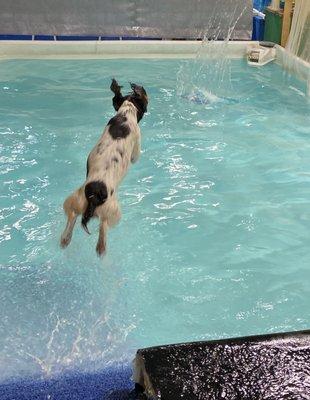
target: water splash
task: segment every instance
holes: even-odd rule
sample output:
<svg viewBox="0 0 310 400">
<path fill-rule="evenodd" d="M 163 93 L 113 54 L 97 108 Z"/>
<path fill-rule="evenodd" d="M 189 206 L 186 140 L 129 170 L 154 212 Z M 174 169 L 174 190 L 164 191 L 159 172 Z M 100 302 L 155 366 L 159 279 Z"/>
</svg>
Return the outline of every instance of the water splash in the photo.
<svg viewBox="0 0 310 400">
<path fill-rule="evenodd" d="M 286 47 L 286 49 L 290 54 L 283 59 L 285 70 L 292 71 L 302 78 L 306 79 L 306 85 L 305 92 L 310 98 L 310 69 L 309 65 L 310 61 L 310 2 L 307 0 L 301 0 L 295 3 L 294 13 L 292 21 L 290 35 Z M 300 59 L 303 60 L 301 63 Z"/>
<path fill-rule="evenodd" d="M 310 61 L 310 37 L 309 33 L 310 27 L 310 2 L 307 0 L 299 0 L 295 5 L 294 12 L 291 29 L 288 42 L 286 48 L 288 51 L 304 60 L 309 63 Z"/>
<path fill-rule="evenodd" d="M 194 61 L 191 60 L 181 66 L 177 78 L 177 95 L 200 104 L 206 104 L 222 102 L 227 102 L 233 92 L 233 88 L 231 78 L 231 53 L 229 45 L 229 41 L 234 38 L 234 32 L 237 25 L 247 9 L 247 6 L 240 4 L 240 2 L 231 1 L 224 13 L 219 2 L 214 5 L 213 13 L 209 17 L 206 23 L 206 27 L 203 34 L 203 40 Z M 225 26 L 226 21 L 230 22 Z"/>
<path fill-rule="evenodd" d="M 204 105 L 208 106 L 209 104 L 211 106 L 219 103 L 222 104 L 234 104 L 238 102 L 236 99 L 228 97 L 220 97 L 205 89 L 194 88 L 188 95 L 183 94 L 181 97 L 186 99 L 197 104 Z"/>
</svg>

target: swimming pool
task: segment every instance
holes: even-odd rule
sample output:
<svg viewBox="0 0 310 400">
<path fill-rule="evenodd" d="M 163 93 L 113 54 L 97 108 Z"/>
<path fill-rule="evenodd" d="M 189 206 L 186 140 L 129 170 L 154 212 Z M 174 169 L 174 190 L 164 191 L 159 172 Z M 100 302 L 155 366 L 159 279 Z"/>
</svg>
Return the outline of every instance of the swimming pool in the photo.
<svg viewBox="0 0 310 400">
<path fill-rule="evenodd" d="M 221 94 L 227 101 L 217 99 L 201 104 L 189 93 L 179 91 L 181 81 L 198 65 L 192 60 L 130 60 L 43 60 L 4 61 L 0 63 L 1 81 L 0 111 L 1 115 L 0 280 L 0 375 L 3 380 L 16 376 L 53 374 L 71 369 L 92 370 L 113 362 L 131 360 L 137 347 L 167 343 L 302 329 L 309 328 L 309 241 L 310 123 L 309 102 L 304 95 L 302 82 L 285 74 L 278 65 L 272 64 L 260 69 L 252 69 L 242 60 L 230 60 L 231 82 L 221 84 Z M 123 213 L 121 223 L 108 234 L 108 254 L 102 261 L 97 258 L 95 248 L 97 236 L 95 220 L 90 224 L 91 238 L 77 225 L 71 245 L 63 252 L 59 247 L 59 238 L 65 223 L 61 202 L 84 180 L 87 155 L 113 113 L 109 85 L 113 75 L 122 83 L 133 81 L 144 85 L 150 97 L 149 112 L 141 122 L 143 152 L 140 161 L 132 167 L 121 187 L 119 195 Z M 194 79 L 201 89 L 217 89 L 210 72 L 215 69 L 207 61 L 201 74 Z"/>
</svg>

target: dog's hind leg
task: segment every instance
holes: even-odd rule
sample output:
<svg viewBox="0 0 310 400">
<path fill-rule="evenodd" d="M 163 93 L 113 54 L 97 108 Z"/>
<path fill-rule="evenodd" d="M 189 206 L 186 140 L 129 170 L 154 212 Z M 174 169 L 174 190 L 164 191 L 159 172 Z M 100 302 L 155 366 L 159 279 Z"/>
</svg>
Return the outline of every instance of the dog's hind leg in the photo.
<svg viewBox="0 0 310 400">
<path fill-rule="evenodd" d="M 73 231 L 76 221 L 78 215 L 83 213 L 86 206 L 86 200 L 84 195 L 83 197 L 83 188 L 80 188 L 65 200 L 63 207 L 65 212 L 67 216 L 67 222 L 66 227 L 64 231 L 61 236 L 60 244 L 63 249 L 68 246 L 71 240 Z"/>
<path fill-rule="evenodd" d="M 96 248 L 96 253 L 97 251 L 98 256 L 102 256 L 105 253 L 106 249 L 106 240 L 108 227 L 108 223 L 106 219 L 100 219 L 99 232 L 99 236 Z"/>
<path fill-rule="evenodd" d="M 121 210 L 116 196 L 114 195 L 106 206 L 106 213 L 108 225 L 110 228 L 114 226 L 120 221 L 121 217 Z"/>
<path fill-rule="evenodd" d="M 76 222 L 77 216 L 72 210 L 71 212 L 67 214 L 68 216 L 66 227 L 64 231 L 61 236 L 61 239 L 60 244 L 62 248 L 64 248 L 68 246 L 71 241 L 73 230 L 74 227 Z"/>
<path fill-rule="evenodd" d="M 139 158 L 141 150 L 140 136 L 140 132 L 139 135 L 135 142 L 131 157 L 131 162 L 133 163 L 137 162 L 137 161 Z"/>
</svg>

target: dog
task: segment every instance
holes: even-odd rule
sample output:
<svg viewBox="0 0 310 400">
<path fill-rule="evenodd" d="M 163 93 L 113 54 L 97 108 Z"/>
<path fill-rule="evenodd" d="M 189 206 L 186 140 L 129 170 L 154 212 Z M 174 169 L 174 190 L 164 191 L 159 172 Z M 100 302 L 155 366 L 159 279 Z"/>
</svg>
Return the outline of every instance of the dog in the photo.
<svg viewBox="0 0 310 400">
<path fill-rule="evenodd" d="M 86 178 L 84 184 L 66 199 L 63 205 L 64 212 L 67 216 L 67 223 L 64 231 L 61 236 L 60 244 L 62 248 L 67 247 L 71 240 L 74 227 L 78 216 L 82 215 L 82 226 L 89 235 L 87 224 L 91 218 L 98 217 L 100 221 L 99 226 L 99 236 L 96 248 L 98 256 L 102 256 L 106 251 L 106 245 L 107 229 L 117 224 L 121 217 L 121 212 L 117 197 L 117 188 L 126 174 L 131 163 L 135 163 L 140 156 L 141 135 L 138 123 L 147 111 L 148 97 L 144 87 L 131 83 L 132 92 L 124 97 L 121 92 L 122 87 L 113 78 L 110 88 L 114 95 L 112 101 L 116 114 L 108 123 L 101 137 L 88 156 Z"/>
</svg>

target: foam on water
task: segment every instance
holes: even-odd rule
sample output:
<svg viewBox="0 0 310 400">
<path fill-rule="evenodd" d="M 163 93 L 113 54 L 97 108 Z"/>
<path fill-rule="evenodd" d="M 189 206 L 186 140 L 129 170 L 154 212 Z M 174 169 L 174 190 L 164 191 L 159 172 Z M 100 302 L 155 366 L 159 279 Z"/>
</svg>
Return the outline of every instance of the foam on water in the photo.
<svg viewBox="0 0 310 400">
<path fill-rule="evenodd" d="M 197 104 L 206 105 L 211 105 L 215 103 L 221 103 L 232 104 L 238 101 L 232 98 L 221 97 L 217 96 L 209 91 L 205 90 L 196 89 L 191 92 L 191 93 L 187 95 L 183 94 L 182 97 Z"/>
<path fill-rule="evenodd" d="M 234 102 L 221 101 L 206 94 L 207 82 L 197 85 L 208 104 L 201 104 L 179 95 L 177 77 L 180 68 L 196 68 L 200 62 L 159 60 L 79 61 L 1 61 L 0 103 L 1 123 L 0 265 L 0 376 L 4 379 L 13 375 L 50 374 L 72 368 L 91 369 L 113 361 L 131 358 L 137 347 L 174 342 L 309 328 L 309 242 L 310 122 L 309 103 L 299 94 L 305 91 L 302 83 L 286 75 L 275 64 L 253 70 L 243 61 L 230 61 L 232 91 L 227 88 L 217 95 L 239 100 Z M 57 245 L 65 220 L 62 210 L 63 199 L 84 181 L 87 155 L 113 113 L 109 88 L 112 75 L 123 83 L 130 81 L 141 83 L 146 87 L 150 98 L 149 112 L 141 122 L 143 151 L 139 162 L 131 168 L 120 189 L 119 196 L 123 213 L 122 222 L 108 235 L 108 254 L 102 261 L 95 256 L 96 221 L 92 222 L 90 238 L 77 225 L 71 245 L 65 252 Z"/>
</svg>

